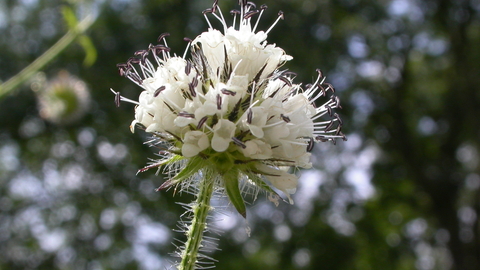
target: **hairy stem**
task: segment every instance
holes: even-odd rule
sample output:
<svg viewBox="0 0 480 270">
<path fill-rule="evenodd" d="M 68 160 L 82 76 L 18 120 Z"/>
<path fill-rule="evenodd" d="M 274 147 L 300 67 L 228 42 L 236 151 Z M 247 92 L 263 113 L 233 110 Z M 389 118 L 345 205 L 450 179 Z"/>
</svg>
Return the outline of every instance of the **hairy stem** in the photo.
<svg viewBox="0 0 480 270">
<path fill-rule="evenodd" d="M 76 38 L 82 34 L 93 24 L 94 20 L 89 16 L 88 16 L 80 22 L 75 29 L 70 30 L 59 40 L 39 57 L 29 65 L 17 74 L 4 83 L 0 85 L 0 99 L 1 99 L 8 94 L 14 90 L 20 85 L 26 81 L 47 64 L 72 43 Z"/>
<path fill-rule="evenodd" d="M 212 175 L 207 173 L 201 181 L 199 185 L 199 189 L 195 205 L 192 206 L 192 211 L 194 215 L 191 223 L 186 233 L 187 239 L 184 250 L 182 251 L 180 264 L 178 268 L 180 270 L 191 270 L 195 269 L 195 266 L 199 249 L 200 249 L 206 225 L 206 219 L 211 208 L 210 203 L 214 188 L 214 180 Z"/>
</svg>

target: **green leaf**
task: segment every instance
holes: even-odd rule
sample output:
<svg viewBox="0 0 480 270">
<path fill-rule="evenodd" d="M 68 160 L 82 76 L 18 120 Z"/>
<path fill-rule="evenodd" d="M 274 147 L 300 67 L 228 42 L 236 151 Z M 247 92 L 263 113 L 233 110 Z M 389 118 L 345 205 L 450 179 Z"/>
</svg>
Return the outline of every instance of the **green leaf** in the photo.
<svg viewBox="0 0 480 270">
<path fill-rule="evenodd" d="M 85 66 L 90 66 L 96 61 L 97 55 L 97 51 L 92 41 L 88 36 L 84 35 L 83 35 L 79 37 L 78 41 L 80 45 L 81 45 L 85 52 L 85 56 L 84 63 Z"/>
<path fill-rule="evenodd" d="M 67 25 L 69 30 L 75 30 L 78 24 L 78 21 L 73 11 L 70 7 L 66 6 L 62 6 L 62 7 L 61 11 L 64 19 Z"/>
<path fill-rule="evenodd" d="M 245 218 L 246 218 L 246 207 L 242 196 L 239 188 L 238 173 L 238 172 L 234 170 L 224 175 L 223 174 L 225 189 L 227 194 L 231 202 L 239 213 Z"/>
</svg>

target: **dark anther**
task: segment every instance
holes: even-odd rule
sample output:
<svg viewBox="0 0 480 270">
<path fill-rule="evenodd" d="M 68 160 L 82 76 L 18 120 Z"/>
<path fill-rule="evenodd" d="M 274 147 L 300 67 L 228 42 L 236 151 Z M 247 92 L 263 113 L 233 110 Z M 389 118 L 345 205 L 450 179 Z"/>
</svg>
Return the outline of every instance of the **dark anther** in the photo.
<svg viewBox="0 0 480 270">
<path fill-rule="evenodd" d="M 336 136 L 340 135 L 341 131 L 341 125 L 338 125 L 336 130 L 335 135 L 338 135 Z"/>
<path fill-rule="evenodd" d="M 326 91 L 324 87 L 321 85 L 317 83 L 316 85 L 322 94 L 322 96 L 325 96 L 326 95 Z"/>
<path fill-rule="evenodd" d="M 330 89 L 334 94 L 335 90 L 333 86 L 333 85 L 329 84 L 331 83 L 324 83 L 323 85 L 325 86 L 327 91 Z"/>
<path fill-rule="evenodd" d="M 166 45 L 157 44 L 159 45 L 155 45 L 153 48 L 156 50 L 163 51 L 161 50 L 170 51 L 170 48 L 165 46 Z"/>
<path fill-rule="evenodd" d="M 205 116 L 204 117 L 200 119 L 197 125 L 197 129 L 200 129 L 205 122 L 206 122 L 208 118 L 209 117 Z"/>
<path fill-rule="evenodd" d="M 324 142 L 328 141 L 329 139 L 328 140 L 325 136 L 319 135 L 315 137 L 315 140 L 319 141 Z"/>
<path fill-rule="evenodd" d="M 268 8 L 267 5 L 263 4 L 262 4 L 260 8 L 262 10 L 264 10 Z"/>
<path fill-rule="evenodd" d="M 207 8 L 209 9 L 205 9 L 202 13 L 204 15 L 207 13 L 213 13 L 214 11 L 214 9 L 212 8 Z"/>
<path fill-rule="evenodd" d="M 139 59 L 134 57 L 130 57 L 127 61 L 127 64 L 131 65 L 132 64 L 138 64 L 142 61 Z"/>
<path fill-rule="evenodd" d="M 144 54 L 148 54 L 148 51 L 146 50 L 139 50 L 134 53 L 135 56 L 140 56 L 138 55 L 143 56 Z"/>
<path fill-rule="evenodd" d="M 190 118 L 194 119 L 195 117 L 195 115 L 191 113 L 185 112 L 179 112 L 178 115 L 180 117 Z"/>
<path fill-rule="evenodd" d="M 239 139 L 235 137 L 233 137 L 231 138 L 234 143 L 235 144 L 239 146 L 244 149 L 246 148 L 246 145 Z"/>
<path fill-rule="evenodd" d="M 167 52 L 171 50 L 170 48 L 163 45 L 156 45 L 151 48 L 151 50 L 155 53 L 153 54 L 158 54 L 162 51 L 167 51 Z"/>
<path fill-rule="evenodd" d="M 192 97 L 196 97 L 195 85 L 194 87 L 193 83 L 190 83 L 188 84 L 190 93 L 192 96 Z"/>
<path fill-rule="evenodd" d="M 329 115 L 331 118 L 333 116 L 332 112 L 332 108 L 330 106 L 326 105 L 325 104 L 325 108 L 326 108 Z"/>
<path fill-rule="evenodd" d="M 280 114 L 280 116 L 283 120 L 284 121 L 287 123 L 289 123 L 291 120 L 289 117 L 284 115 L 285 114 Z"/>
<path fill-rule="evenodd" d="M 165 90 L 166 87 L 164 86 L 162 86 L 158 88 L 154 93 L 154 97 L 156 97 L 164 90 Z"/>
<path fill-rule="evenodd" d="M 163 33 L 158 37 L 157 41 L 160 42 L 166 37 L 170 36 L 170 33 L 165 32 L 167 33 Z"/>
<path fill-rule="evenodd" d="M 246 3 L 248 5 L 254 8 L 256 8 L 256 4 L 253 2 L 250 1 Z"/>
<path fill-rule="evenodd" d="M 120 103 L 121 99 L 120 92 L 116 92 L 115 95 L 115 103 L 116 107 L 120 107 Z"/>
<path fill-rule="evenodd" d="M 281 75 L 288 76 L 292 76 L 296 77 L 297 75 L 297 73 L 290 71 L 286 71 Z"/>
<path fill-rule="evenodd" d="M 339 134 L 342 138 L 343 141 L 347 141 L 347 139 L 344 133 L 342 132 L 339 133 Z"/>
<path fill-rule="evenodd" d="M 281 80 L 286 84 L 291 87 L 292 85 L 292 84 L 289 79 L 285 78 L 287 77 L 285 77 L 281 76 L 277 78 Z"/>
<path fill-rule="evenodd" d="M 250 108 L 247 113 L 247 122 L 248 124 L 252 124 L 253 116 L 253 112 Z"/>
<path fill-rule="evenodd" d="M 332 127 L 334 123 L 333 121 L 330 121 L 328 125 L 326 126 L 324 130 L 327 131 L 329 131 Z"/>
<path fill-rule="evenodd" d="M 221 110 L 222 100 L 221 96 L 219 95 L 221 94 L 217 94 L 216 99 L 217 105 L 217 109 L 220 110 Z"/>
<path fill-rule="evenodd" d="M 184 37 L 183 40 L 190 43 L 190 42 L 194 41 L 193 40 L 187 37 Z"/>
<path fill-rule="evenodd" d="M 332 96 L 331 100 L 332 100 L 333 103 L 335 103 L 335 108 L 340 108 L 341 110 L 342 106 L 340 106 L 340 98 L 336 96 Z"/>
<path fill-rule="evenodd" d="M 311 84 L 307 84 L 306 83 L 305 88 L 308 89 L 312 88 L 313 85 Z"/>
<path fill-rule="evenodd" d="M 118 65 L 117 63 L 117 67 L 119 70 L 119 75 L 121 76 L 125 76 L 126 72 L 128 68 L 128 65 L 124 63 L 119 63 Z"/>
<path fill-rule="evenodd" d="M 335 117 L 340 125 L 343 125 L 343 122 L 339 115 L 336 113 L 332 116 Z"/>
<path fill-rule="evenodd" d="M 323 78 L 323 74 L 321 70 L 320 69 L 316 69 L 316 73 L 317 72 L 319 77 L 322 78 Z"/>
<path fill-rule="evenodd" d="M 279 11 L 278 13 L 278 17 L 279 15 L 283 21 L 284 18 L 284 14 L 283 11 Z"/>
<path fill-rule="evenodd" d="M 149 50 L 141 50 L 137 51 L 133 54 L 136 56 L 141 56 L 141 62 L 144 63 L 146 58 L 147 57 L 149 52 L 147 51 Z"/>
<path fill-rule="evenodd" d="M 314 142 L 313 138 L 310 137 L 309 140 L 307 147 L 307 152 L 311 152 L 313 150 L 314 146 Z"/>
<path fill-rule="evenodd" d="M 236 15 L 242 13 L 238 10 L 231 10 L 230 13 L 232 15 Z"/>
<path fill-rule="evenodd" d="M 192 84 L 195 88 L 198 84 L 198 80 L 197 77 L 194 77 L 192 80 Z"/>
<path fill-rule="evenodd" d="M 221 89 L 221 92 L 226 95 L 235 96 L 236 94 L 236 92 L 229 90 L 228 90 L 224 88 L 225 89 Z"/>
<path fill-rule="evenodd" d="M 188 75 L 190 74 L 191 68 L 192 68 L 191 63 L 190 61 L 187 61 L 187 63 L 185 67 L 185 74 Z"/>
<path fill-rule="evenodd" d="M 142 84 L 143 82 L 143 81 L 139 75 L 135 73 L 129 73 L 129 78 L 133 80 L 139 84 Z"/>
<path fill-rule="evenodd" d="M 256 14 L 260 12 L 258 10 L 254 10 L 249 12 L 248 12 L 244 15 L 244 19 L 248 19 L 255 15 Z"/>
<path fill-rule="evenodd" d="M 215 13 L 217 9 L 218 5 L 218 0 L 215 0 L 212 6 L 212 12 Z"/>
</svg>

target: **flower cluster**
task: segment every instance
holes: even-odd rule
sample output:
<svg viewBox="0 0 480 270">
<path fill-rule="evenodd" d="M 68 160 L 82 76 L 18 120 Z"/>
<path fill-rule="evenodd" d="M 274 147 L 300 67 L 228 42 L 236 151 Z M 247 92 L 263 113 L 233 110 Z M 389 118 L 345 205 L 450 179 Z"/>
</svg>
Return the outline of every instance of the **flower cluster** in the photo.
<svg viewBox="0 0 480 270">
<path fill-rule="evenodd" d="M 341 107 L 332 85 L 325 82 L 325 78 L 320 71 L 315 82 L 304 86 L 292 82 L 296 74 L 287 70 L 278 70 L 284 63 L 292 59 L 284 50 L 266 41 L 268 33 L 283 16 L 281 12 L 273 25 L 266 31 L 256 31 L 257 24 L 267 6 L 263 5 L 258 9 L 252 2 L 240 1 L 241 10 L 232 10 L 233 24 L 228 26 L 217 3 L 203 12 L 210 28 L 192 40 L 187 39 L 191 58 L 172 56 L 166 41 L 167 33 L 160 36 L 157 45 L 150 44 L 147 50 L 138 51 L 126 63 L 118 64 L 120 74 L 128 78 L 143 89 L 137 102 L 125 98 L 116 93 L 116 102 L 128 101 L 136 104 L 135 117 L 131 125 L 132 133 L 135 126 L 141 126 L 156 139 L 151 142 L 161 148 L 162 159 L 142 170 L 165 165 L 175 172 L 160 188 L 179 185 L 186 188 L 207 170 L 218 174 L 216 186 L 225 190 L 232 203 L 241 214 L 245 216 L 245 208 L 241 193 L 247 183 L 271 193 L 278 197 L 276 191 L 281 191 L 290 202 L 297 185 L 297 177 L 284 169 L 294 167 L 309 168 L 311 151 L 315 142 L 346 139 L 341 130 L 342 121 L 332 109 Z M 217 18 L 223 26 L 223 31 L 216 30 L 210 25 L 209 16 Z M 316 104 L 322 97 L 327 101 L 320 105 Z"/>
</svg>

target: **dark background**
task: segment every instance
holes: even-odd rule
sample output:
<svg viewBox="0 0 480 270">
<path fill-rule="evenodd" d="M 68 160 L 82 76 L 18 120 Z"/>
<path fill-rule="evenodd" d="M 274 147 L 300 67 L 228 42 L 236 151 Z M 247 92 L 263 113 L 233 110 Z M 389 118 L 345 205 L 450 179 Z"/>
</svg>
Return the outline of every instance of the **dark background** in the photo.
<svg viewBox="0 0 480 270">
<path fill-rule="evenodd" d="M 312 0 L 308 1 L 264 0 L 269 7 L 258 28 L 266 30 L 276 18 L 278 10 L 283 10 L 286 16 L 267 37 L 295 58 L 284 67 L 299 74 L 295 82 L 311 83 L 316 77 L 315 68 L 322 69 L 342 100 L 344 129 L 349 141 L 336 144 L 322 143 L 314 148 L 313 169 L 303 171 L 293 207 L 283 202 L 276 208 L 263 195 L 249 205 L 247 223 L 221 200 L 215 201 L 215 227 L 223 232 L 212 235 L 218 239 L 218 251 L 206 254 L 218 260 L 216 269 L 422 269 L 480 269 L 480 227 L 478 221 L 480 202 L 479 150 L 480 120 L 480 1 L 360 0 Z M 37 106 L 38 93 L 31 90 L 35 80 L 25 84 L 0 101 L 0 269 L 163 269 L 169 267 L 176 244 L 184 239 L 182 234 L 174 231 L 183 209 L 177 202 L 189 203 L 191 195 L 153 190 L 164 181 L 152 171 L 136 174 L 154 156 L 154 150 L 143 144 L 147 137 L 143 132 L 130 133 L 129 126 L 133 118 L 133 105 L 126 103 L 116 109 L 110 87 L 135 100 L 141 89 L 117 73 L 116 64 L 127 60 L 134 52 L 155 42 L 160 33 L 169 32 L 168 45 L 180 56 L 186 47 L 183 37 L 193 38 L 208 28 L 200 12 L 211 6 L 212 1 L 172 0 L 53 1 L 39 0 L 7 1 L 0 2 L 0 78 L 4 81 L 17 73 L 58 40 L 67 30 L 60 11 L 61 6 L 71 7 L 80 19 L 88 13 L 95 15 L 96 21 L 88 33 L 99 55 L 92 66 L 82 65 L 85 53 L 80 45 L 72 45 L 43 70 L 45 78 L 52 80 L 62 69 L 85 81 L 91 91 L 90 107 L 81 119 L 59 125 L 42 119 Z M 234 0 L 220 0 L 220 6 L 228 19 L 228 11 L 236 7 Z"/>
</svg>

